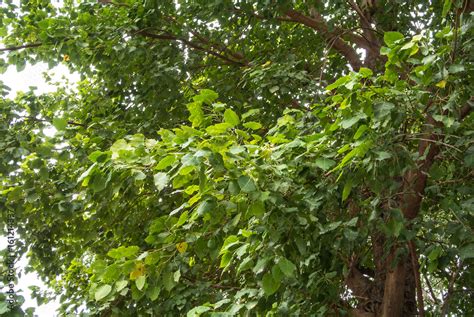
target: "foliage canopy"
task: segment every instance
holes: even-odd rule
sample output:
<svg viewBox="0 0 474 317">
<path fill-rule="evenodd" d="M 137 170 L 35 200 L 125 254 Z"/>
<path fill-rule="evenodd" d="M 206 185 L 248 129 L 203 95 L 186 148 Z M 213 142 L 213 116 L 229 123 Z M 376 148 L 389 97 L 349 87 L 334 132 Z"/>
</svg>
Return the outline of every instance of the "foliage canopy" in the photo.
<svg viewBox="0 0 474 317">
<path fill-rule="evenodd" d="M 309 316 L 348 315 L 356 316 L 467 315 L 474 314 L 473 145 L 473 5 L 471 1 L 325 1 L 314 4 L 304 1 L 65 1 L 59 5 L 45 0 L 6 2 L 0 7 L 1 71 L 14 64 L 20 72 L 27 63 L 45 62 L 52 68 L 62 63 L 82 77 L 77 86 L 59 85 L 55 93 L 36 95 L 33 90 L 0 100 L 1 117 L 0 204 L 4 223 L 13 211 L 21 240 L 17 253 L 28 253 L 31 270 L 37 272 L 56 293 L 51 295 L 33 292 L 40 303 L 55 295 L 61 299 L 60 314 L 74 316 Z M 0 305 L 1 313 L 22 315 L 24 308 Z M 54 125 L 56 133 L 51 136 L 44 132 Z M 9 88 L 1 85 L 1 93 L 5 98 Z"/>
</svg>

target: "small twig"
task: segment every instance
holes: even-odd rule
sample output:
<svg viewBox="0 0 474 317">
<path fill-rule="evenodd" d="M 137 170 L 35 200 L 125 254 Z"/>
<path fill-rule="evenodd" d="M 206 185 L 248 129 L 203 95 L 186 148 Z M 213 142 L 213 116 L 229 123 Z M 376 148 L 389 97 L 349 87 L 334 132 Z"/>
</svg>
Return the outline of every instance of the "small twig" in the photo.
<svg viewBox="0 0 474 317">
<path fill-rule="evenodd" d="M 291 18 L 279 16 L 273 17 L 266 17 L 255 12 L 248 12 L 244 10 L 235 7 L 234 6 L 233 11 L 237 13 L 241 13 L 252 16 L 252 17 L 263 20 L 267 20 L 272 19 L 280 21 L 290 22 L 294 22 Z"/>
<path fill-rule="evenodd" d="M 451 145 L 440 141 L 438 140 L 427 139 L 423 138 L 412 137 L 408 139 L 423 141 L 428 142 L 429 142 L 442 145 L 453 149 L 461 153 L 462 153 L 462 150 L 459 149 L 454 146 Z"/>
<path fill-rule="evenodd" d="M 441 312 L 441 316 L 446 316 L 449 310 L 449 301 L 453 292 L 454 287 L 454 283 L 460 270 L 462 266 L 462 261 L 459 261 L 457 266 L 452 273 L 447 292 L 446 296 L 444 298 L 444 302 L 442 306 Z"/>
<path fill-rule="evenodd" d="M 40 122 L 46 122 L 51 124 L 51 122 L 49 120 L 37 118 L 32 116 L 19 116 L 19 118 L 21 118 L 35 121 Z M 67 121 L 68 124 L 76 126 L 86 127 L 86 125 L 84 124 L 73 121 Z"/>
<path fill-rule="evenodd" d="M 433 289 L 429 280 L 426 275 L 423 275 L 423 277 L 430 293 L 432 299 L 435 304 L 438 305 L 439 303 L 438 299 L 437 298 L 434 293 Z"/>
<path fill-rule="evenodd" d="M 141 30 L 135 33 L 149 38 L 161 40 L 177 41 L 182 43 L 190 47 L 221 59 L 231 64 L 235 64 L 241 66 L 248 66 L 248 62 L 238 61 L 232 59 L 222 54 L 209 49 L 202 46 L 185 38 L 179 37 L 175 35 L 168 33 L 156 34 Z"/>
</svg>

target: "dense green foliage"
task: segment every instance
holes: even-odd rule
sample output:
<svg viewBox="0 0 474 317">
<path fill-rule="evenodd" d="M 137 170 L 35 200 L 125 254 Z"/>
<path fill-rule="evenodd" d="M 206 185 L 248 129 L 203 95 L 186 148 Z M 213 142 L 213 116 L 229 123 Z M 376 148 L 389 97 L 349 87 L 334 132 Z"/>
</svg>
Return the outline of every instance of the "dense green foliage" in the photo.
<svg viewBox="0 0 474 317">
<path fill-rule="evenodd" d="M 1 117 L 0 204 L 4 222 L 8 211 L 15 211 L 20 238 L 19 253 L 27 253 L 33 269 L 52 287 L 61 302 L 61 314 L 75 316 L 301 316 L 310 315 L 399 316 L 420 313 L 467 315 L 474 314 L 474 227 L 473 64 L 473 19 L 470 1 L 409 1 L 331 1 L 312 6 L 305 2 L 273 1 L 183 1 L 65 2 L 60 8 L 41 0 L 22 2 L 19 8 L 7 1 L 1 8 L 0 35 L 4 46 L 1 66 L 15 65 L 21 71 L 26 63 L 47 62 L 52 67 L 62 62 L 82 77 L 76 88 L 61 85 L 56 92 L 37 96 L 31 91 L 0 101 Z M 53 125 L 57 131 L 52 137 L 44 132 Z M 393 293 L 395 280 L 402 295 Z M 39 301 L 48 300 L 41 293 L 35 293 Z M 403 312 L 390 306 L 397 301 Z M 415 300 L 415 288 L 423 294 Z M 9 88 L 1 86 L 4 97 Z M 365 49 L 365 58 L 356 48 Z"/>
</svg>

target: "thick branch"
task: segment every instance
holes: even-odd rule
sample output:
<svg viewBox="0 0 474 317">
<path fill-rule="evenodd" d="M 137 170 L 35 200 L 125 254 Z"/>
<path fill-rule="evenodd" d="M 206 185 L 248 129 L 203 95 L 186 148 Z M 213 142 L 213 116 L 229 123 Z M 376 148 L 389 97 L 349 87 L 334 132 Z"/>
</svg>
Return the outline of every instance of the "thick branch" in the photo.
<svg viewBox="0 0 474 317">
<path fill-rule="evenodd" d="M 351 0 L 347 0 L 352 9 L 359 15 L 360 19 L 361 26 L 363 33 L 369 44 L 367 48 L 370 51 L 368 52 L 370 56 L 379 55 L 380 46 L 381 46 L 377 36 L 374 31 L 372 27 L 372 19 L 371 15 L 364 11 L 359 7 L 355 1 Z"/>
<path fill-rule="evenodd" d="M 432 116 L 428 114 L 426 117 L 425 129 L 424 134 L 427 136 L 421 140 L 418 147 L 418 155 L 424 158 L 419 161 L 416 168 L 410 170 L 404 175 L 403 184 L 404 193 L 401 199 L 400 205 L 405 218 L 410 220 L 416 218 L 420 210 L 423 195 L 426 185 L 428 172 L 440 150 L 438 141 L 442 138 L 433 131 L 433 127 L 443 125 L 434 120 Z M 383 312 L 383 316 L 391 316 L 395 317 L 402 316 L 402 311 L 397 306 L 404 302 L 404 298 L 406 267 L 404 261 L 400 260 L 395 270 L 388 270 L 384 291 Z M 469 107 L 465 106 L 461 109 L 460 121 L 472 111 L 470 105 L 471 99 L 468 103 Z M 396 248 L 394 248 L 389 256 L 393 259 L 396 253 Z M 431 102 L 427 107 L 431 107 Z M 388 261 L 389 266 L 392 261 Z"/>
<path fill-rule="evenodd" d="M 394 248 L 391 253 L 387 262 L 388 270 L 385 281 L 383 302 L 382 309 L 382 316 L 387 317 L 400 317 L 403 315 L 405 286 L 405 274 L 406 276 L 405 267 L 405 258 L 399 259 L 394 269 L 390 267 L 393 262 L 396 253 Z"/>
<path fill-rule="evenodd" d="M 346 58 L 348 62 L 354 70 L 358 70 L 362 65 L 360 58 L 356 52 L 354 48 L 347 44 L 341 37 L 345 32 L 340 33 L 330 32 L 324 20 L 320 16 L 310 17 L 304 15 L 294 10 L 287 10 L 286 15 L 293 20 L 292 21 L 302 24 L 311 28 L 315 30 L 336 50 Z M 363 37 L 361 41 L 357 36 L 352 36 L 353 40 L 356 39 L 360 43 L 362 43 Z"/>
<path fill-rule="evenodd" d="M 370 293 L 372 286 L 372 281 L 361 273 L 357 268 L 353 265 L 345 281 L 347 286 L 350 288 L 354 296 L 359 299 L 366 300 L 370 300 Z"/>
</svg>

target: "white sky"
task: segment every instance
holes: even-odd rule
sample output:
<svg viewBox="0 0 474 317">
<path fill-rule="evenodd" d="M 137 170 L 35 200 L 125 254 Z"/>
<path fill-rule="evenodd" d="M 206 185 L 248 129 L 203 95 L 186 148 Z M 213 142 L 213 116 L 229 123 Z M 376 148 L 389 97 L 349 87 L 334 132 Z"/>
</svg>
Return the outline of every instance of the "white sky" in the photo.
<svg viewBox="0 0 474 317">
<path fill-rule="evenodd" d="M 14 98 L 17 92 L 23 91 L 24 92 L 28 91 L 30 86 L 37 86 L 36 94 L 40 94 L 55 91 L 56 87 L 50 85 L 46 83 L 42 74 L 49 69 L 45 63 L 33 65 L 27 65 L 22 72 L 17 72 L 15 67 L 9 67 L 6 73 L 0 75 L 0 80 L 11 89 L 8 98 Z M 39 286 L 43 291 L 47 287 L 40 281 L 35 273 L 24 274 L 23 268 L 25 268 L 28 260 L 24 257 L 16 264 L 17 276 L 21 276 L 15 288 L 17 293 L 25 297 L 25 302 L 22 307 L 24 309 L 31 307 L 36 307 L 35 315 L 41 317 L 58 316 L 54 312 L 59 306 L 59 302 L 51 302 L 38 307 L 35 299 L 31 299 L 31 291 L 27 288 L 32 285 Z M 65 65 L 60 65 L 48 72 L 52 78 L 52 82 L 57 82 L 62 81 L 62 77 L 67 78 L 72 83 L 78 82 L 79 78 L 78 74 L 71 74 Z M 0 249 L 6 248 L 7 242 L 5 237 L 0 237 Z M 51 128 L 49 132 L 54 134 L 54 128 Z"/>
</svg>

